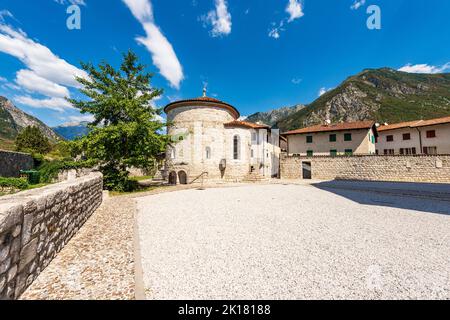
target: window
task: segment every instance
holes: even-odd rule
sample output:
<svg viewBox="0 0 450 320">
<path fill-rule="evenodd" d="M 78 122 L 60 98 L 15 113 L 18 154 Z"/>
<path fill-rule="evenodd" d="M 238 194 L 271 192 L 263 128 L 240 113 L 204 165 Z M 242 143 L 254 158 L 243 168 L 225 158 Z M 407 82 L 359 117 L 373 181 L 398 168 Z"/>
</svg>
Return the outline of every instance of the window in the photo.
<svg viewBox="0 0 450 320">
<path fill-rule="evenodd" d="M 254 151 L 252 148 L 251 153 L 251 158 L 254 158 Z"/>
<path fill-rule="evenodd" d="M 379 151 L 380 150 L 376 149 L 376 155 L 379 155 Z"/>
<path fill-rule="evenodd" d="M 210 147 L 206 147 L 205 152 L 206 159 L 211 159 L 211 149 Z"/>
<path fill-rule="evenodd" d="M 179 151 L 179 157 L 182 158 L 184 157 L 184 152 L 182 147 Z"/>
<path fill-rule="evenodd" d="M 256 144 L 257 140 L 257 134 L 258 133 L 254 132 L 252 134 L 252 142 L 255 142 Z"/>
<path fill-rule="evenodd" d="M 307 152 L 307 156 L 310 157 L 312 157 L 314 153 L 313 150 L 308 150 Z"/>
<path fill-rule="evenodd" d="M 335 142 L 337 141 L 337 137 L 336 134 L 330 134 L 329 137 L 329 141 L 331 142 Z"/>
<path fill-rule="evenodd" d="M 175 159 L 176 157 L 176 148 L 172 148 L 171 150 L 170 157 L 171 159 Z"/>
<path fill-rule="evenodd" d="M 429 130 L 431 131 L 426 131 L 426 137 L 429 138 L 434 138 L 436 137 L 436 133 L 435 130 Z"/>
<path fill-rule="evenodd" d="M 403 134 L 403 140 L 411 140 L 411 134 L 410 133 L 407 133 Z"/>
<path fill-rule="evenodd" d="M 389 142 L 393 142 L 394 140 L 394 139 L 393 135 L 390 135 L 386 136 L 386 141 Z"/>
<path fill-rule="evenodd" d="M 393 155 L 395 154 L 395 150 L 393 149 L 384 149 L 384 155 Z"/>
<path fill-rule="evenodd" d="M 236 135 L 233 139 L 233 159 L 235 160 L 239 160 L 240 158 L 240 137 Z"/>
<path fill-rule="evenodd" d="M 438 154 L 437 151 L 437 147 L 424 147 L 423 149 L 423 153 L 429 155 Z"/>
<path fill-rule="evenodd" d="M 330 150 L 330 156 L 335 157 L 337 156 L 337 150 Z"/>
<path fill-rule="evenodd" d="M 372 144 L 375 144 L 376 142 L 376 137 L 374 136 L 372 136 L 371 139 Z"/>
<path fill-rule="evenodd" d="M 306 139 L 307 143 L 313 143 L 313 136 L 307 136 Z"/>
<path fill-rule="evenodd" d="M 352 141 L 352 135 L 351 133 L 348 133 L 344 134 L 344 141 Z"/>
<path fill-rule="evenodd" d="M 403 155 L 415 155 L 416 153 L 416 148 L 401 148 L 400 150 L 400 154 Z"/>
<path fill-rule="evenodd" d="M 352 156 L 353 154 L 353 150 L 351 149 L 345 149 L 345 155 L 348 156 Z"/>
</svg>

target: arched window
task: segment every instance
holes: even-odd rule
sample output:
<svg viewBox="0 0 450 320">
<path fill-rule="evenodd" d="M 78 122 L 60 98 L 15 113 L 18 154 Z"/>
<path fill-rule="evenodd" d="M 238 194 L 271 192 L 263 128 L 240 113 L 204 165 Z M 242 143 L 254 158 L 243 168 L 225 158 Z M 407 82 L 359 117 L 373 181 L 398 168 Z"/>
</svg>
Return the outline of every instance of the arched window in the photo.
<svg viewBox="0 0 450 320">
<path fill-rule="evenodd" d="M 211 149 L 210 147 L 206 147 L 205 151 L 205 155 L 206 159 L 209 159 L 207 160 L 211 159 Z"/>
<path fill-rule="evenodd" d="M 237 135 L 233 137 L 233 159 L 235 160 L 239 160 L 240 158 L 240 137 Z"/>
</svg>

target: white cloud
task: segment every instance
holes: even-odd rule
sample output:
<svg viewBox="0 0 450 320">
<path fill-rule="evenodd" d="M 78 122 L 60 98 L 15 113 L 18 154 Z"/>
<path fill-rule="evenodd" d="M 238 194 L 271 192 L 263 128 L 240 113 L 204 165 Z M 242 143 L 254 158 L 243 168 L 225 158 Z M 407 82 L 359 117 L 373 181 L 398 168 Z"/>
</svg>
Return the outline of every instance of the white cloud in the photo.
<svg viewBox="0 0 450 320">
<path fill-rule="evenodd" d="M 294 78 L 290 81 L 294 84 L 297 85 L 301 83 L 302 81 L 302 79 L 298 78 Z"/>
<path fill-rule="evenodd" d="M 214 37 L 222 36 L 231 34 L 232 29 L 232 18 L 230 13 L 229 13 L 226 0 L 215 0 L 215 10 L 212 10 L 206 15 L 201 18 L 206 24 L 210 24 L 212 26 L 211 35 Z"/>
<path fill-rule="evenodd" d="M 274 28 L 269 31 L 269 37 L 271 37 L 275 39 L 279 39 L 280 37 L 280 32 L 279 34 L 280 29 L 278 28 Z"/>
<path fill-rule="evenodd" d="M 36 108 L 41 108 L 54 110 L 56 111 L 63 112 L 67 109 L 72 109 L 74 108 L 68 101 L 63 98 L 54 98 L 36 99 L 29 96 L 16 96 L 14 99 L 15 102 L 21 104 L 31 107 Z"/>
<path fill-rule="evenodd" d="M 303 7 L 301 1 L 297 0 L 289 0 L 289 2 L 286 8 L 286 12 L 288 13 L 290 17 L 289 16 L 288 22 L 291 22 L 295 20 L 304 16 Z"/>
<path fill-rule="evenodd" d="M 17 72 L 16 77 L 16 82 L 19 86 L 12 84 L 8 84 L 10 88 L 16 91 L 16 94 L 23 90 L 29 93 L 36 93 L 44 95 L 46 98 L 38 99 L 32 96 L 21 93 L 15 99 L 18 103 L 35 108 L 45 108 L 60 111 L 67 109 L 73 108 L 70 103 L 65 100 L 64 97 L 70 97 L 70 93 L 68 87 L 80 87 L 79 83 L 75 80 L 75 76 L 84 77 L 88 77 L 87 73 L 55 55 L 50 49 L 29 38 L 27 34 L 20 29 L 16 29 L 11 26 L 0 23 L 0 51 L 10 55 L 21 61 L 27 68 Z"/>
<path fill-rule="evenodd" d="M 154 65 L 160 70 L 161 75 L 167 79 L 173 87 L 179 89 L 181 81 L 184 79 L 183 70 L 181 65 L 172 46 L 156 24 L 155 25 L 151 2 L 148 0 L 123 0 L 134 16 L 141 24 L 146 33 L 146 37 L 140 37 L 136 38 L 137 41 L 145 46 L 151 54 Z"/>
<path fill-rule="evenodd" d="M 415 64 L 417 65 L 408 64 L 397 70 L 410 73 L 425 73 L 432 74 L 443 73 L 448 70 L 450 70 L 450 62 L 447 63 L 441 66 L 434 66 L 426 64 Z"/>
<path fill-rule="evenodd" d="M 7 79 L 1 76 L 0 77 L 0 82 L 6 82 L 7 80 Z"/>
<path fill-rule="evenodd" d="M 68 4 L 77 5 L 83 5 L 85 6 L 86 4 L 84 0 L 53 0 L 56 2 L 63 5 L 70 5 Z"/>
<path fill-rule="evenodd" d="M 69 116 L 69 120 L 70 120 L 72 124 L 77 123 L 79 124 L 81 122 L 93 122 L 95 119 L 93 115 L 89 114 L 85 114 L 83 115 L 75 115 Z"/>
<path fill-rule="evenodd" d="M 75 76 L 87 77 L 86 73 L 57 56 L 48 48 L 32 40 L 21 30 L 16 30 L 9 26 L 0 24 L 0 51 L 10 55 L 16 57 L 38 76 L 58 84 L 73 87 L 77 87 L 80 85 L 75 81 Z"/>
<path fill-rule="evenodd" d="M 36 92 L 50 97 L 58 97 L 62 98 L 70 96 L 69 90 L 65 87 L 57 84 L 53 82 L 39 76 L 32 71 L 28 70 L 19 70 L 16 75 L 16 83 L 20 86 L 32 92 Z"/>
<path fill-rule="evenodd" d="M 331 89 L 328 89 L 324 87 L 323 87 L 321 88 L 320 89 L 318 94 L 319 98 L 321 96 L 330 90 Z"/>
<path fill-rule="evenodd" d="M 365 5 L 366 1 L 367 0 L 354 0 L 354 2 L 352 6 L 350 7 L 352 10 L 356 10 Z"/>
<path fill-rule="evenodd" d="M 11 12 L 7 10 L 0 10 L 0 21 L 4 21 L 5 20 L 4 18 L 6 17 L 13 18 L 13 16 Z"/>
<path fill-rule="evenodd" d="M 298 0 L 289 0 L 289 1 L 285 10 L 289 15 L 289 17 L 281 20 L 278 25 L 274 22 L 272 22 L 272 27 L 269 31 L 268 36 L 273 38 L 275 39 L 279 39 L 281 35 L 281 32 L 285 31 L 285 27 L 284 29 L 285 24 L 291 23 L 291 22 L 304 16 L 303 5 L 302 1 Z"/>
</svg>

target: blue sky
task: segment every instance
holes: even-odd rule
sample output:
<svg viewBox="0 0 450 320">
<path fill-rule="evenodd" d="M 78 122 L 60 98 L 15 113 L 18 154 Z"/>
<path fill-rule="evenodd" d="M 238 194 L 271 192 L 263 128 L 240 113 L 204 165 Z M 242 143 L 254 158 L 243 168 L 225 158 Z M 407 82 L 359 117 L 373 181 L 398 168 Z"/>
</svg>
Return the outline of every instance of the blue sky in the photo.
<svg viewBox="0 0 450 320">
<path fill-rule="evenodd" d="M 204 85 L 208 85 L 208 95 L 224 100 L 236 106 L 244 115 L 299 103 L 309 103 L 315 100 L 320 92 L 335 87 L 346 78 L 366 68 L 388 67 L 414 72 L 450 72 L 450 0 L 202 0 L 0 0 L 0 94 L 8 97 L 18 106 L 52 126 L 63 123 L 86 119 L 63 100 L 64 96 L 79 97 L 73 75 L 84 75 L 80 69 L 80 61 L 98 62 L 105 60 L 116 66 L 120 63 L 122 53 L 132 48 L 155 75 L 152 85 L 165 89 L 164 97 L 155 103 L 160 107 L 173 100 L 200 96 Z M 66 25 L 68 6 L 77 2 L 81 11 L 81 30 L 69 30 Z M 377 5 L 381 10 L 381 30 L 369 30 L 365 24 L 370 15 L 365 11 L 372 5 Z"/>
</svg>

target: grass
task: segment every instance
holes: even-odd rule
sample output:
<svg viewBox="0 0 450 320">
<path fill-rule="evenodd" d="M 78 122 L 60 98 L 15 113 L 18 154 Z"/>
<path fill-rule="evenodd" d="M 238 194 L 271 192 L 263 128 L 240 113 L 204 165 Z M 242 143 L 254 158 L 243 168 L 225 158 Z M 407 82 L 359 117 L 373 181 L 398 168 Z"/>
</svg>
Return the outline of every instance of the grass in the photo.
<svg viewBox="0 0 450 320">
<path fill-rule="evenodd" d="M 25 190 L 29 190 L 41 188 L 47 186 L 51 184 L 52 183 L 40 183 L 35 185 L 31 185 Z"/>
<path fill-rule="evenodd" d="M 133 191 L 128 192 L 110 191 L 110 196 L 117 197 L 115 196 L 120 196 L 138 194 L 143 193 L 155 190 L 163 187 L 157 186 L 152 186 L 148 187 L 143 187 Z"/>
<path fill-rule="evenodd" d="M 130 180 L 137 181 L 141 181 L 150 180 L 154 177 L 152 176 L 141 176 L 137 177 L 130 177 Z"/>
</svg>

